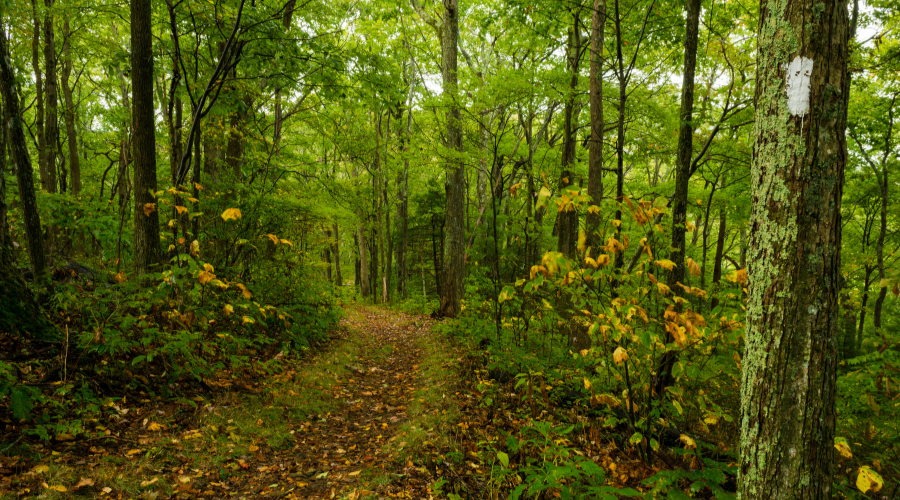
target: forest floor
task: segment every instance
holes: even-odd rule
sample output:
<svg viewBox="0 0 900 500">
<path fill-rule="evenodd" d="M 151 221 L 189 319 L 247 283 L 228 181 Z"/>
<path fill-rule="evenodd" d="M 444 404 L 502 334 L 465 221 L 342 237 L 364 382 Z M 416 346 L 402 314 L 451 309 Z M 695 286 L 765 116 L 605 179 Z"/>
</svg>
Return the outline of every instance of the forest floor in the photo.
<svg viewBox="0 0 900 500">
<path fill-rule="evenodd" d="M 502 461 L 522 463 L 524 447 L 514 457 L 507 445 L 509 436 L 544 435 L 544 440 L 529 438 L 534 456 L 582 456 L 608 470 L 603 485 L 643 489 L 639 482 L 659 471 L 618 448 L 599 426 L 591 424 L 563 437 L 552 433 L 552 426 L 583 419 L 571 410 L 556 406 L 543 388 L 515 391 L 512 387 L 516 379 L 491 380 L 483 353 L 453 345 L 445 336 L 432 330 L 434 319 L 384 308 L 350 305 L 330 341 L 298 359 L 286 357 L 268 374 L 258 368 L 220 374 L 218 378 L 204 380 L 207 391 L 181 401 L 151 396 L 137 391 L 107 404 L 82 420 L 82 433 L 57 435 L 48 442 L 33 437 L 0 455 L 0 500 L 31 498 L 50 499 L 312 499 L 409 499 L 454 498 L 494 498 L 498 491 L 508 491 L 523 482 Z M 538 419 L 551 427 L 536 427 Z"/>
<path fill-rule="evenodd" d="M 275 374 L 223 373 L 219 379 L 204 382 L 215 391 L 182 402 L 131 395 L 105 409 L 100 418 L 88 419 L 84 435 L 57 435 L 52 441 L 30 443 L 26 453 L 0 456 L 0 498 L 135 498 L 154 499 L 177 498 L 343 498 L 352 500 L 368 498 L 429 498 L 434 479 L 422 464 L 421 453 L 437 452 L 437 425 L 452 419 L 453 408 L 448 393 L 459 359 L 431 329 L 432 319 L 383 309 L 350 306 L 328 345 L 301 361 L 284 363 Z"/>
</svg>

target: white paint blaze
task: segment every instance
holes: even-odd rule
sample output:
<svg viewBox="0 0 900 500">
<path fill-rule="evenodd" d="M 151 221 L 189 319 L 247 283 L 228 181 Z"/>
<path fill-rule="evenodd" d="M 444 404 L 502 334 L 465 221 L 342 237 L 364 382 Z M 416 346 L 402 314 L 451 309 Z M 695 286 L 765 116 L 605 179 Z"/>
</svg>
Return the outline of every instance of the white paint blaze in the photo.
<svg viewBox="0 0 900 500">
<path fill-rule="evenodd" d="M 792 115 L 803 117 L 808 113 L 809 109 L 810 87 L 810 78 L 813 68 L 814 60 L 797 55 L 787 67 L 786 81 L 787 103 L 788 108 Z"/>
</svg>

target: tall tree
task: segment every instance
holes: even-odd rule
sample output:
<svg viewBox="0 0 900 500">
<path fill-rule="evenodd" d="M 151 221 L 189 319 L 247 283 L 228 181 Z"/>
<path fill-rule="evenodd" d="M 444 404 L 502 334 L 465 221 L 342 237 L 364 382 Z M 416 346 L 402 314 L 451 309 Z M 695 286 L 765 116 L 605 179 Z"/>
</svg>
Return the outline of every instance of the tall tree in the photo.
<svg viewBox="0 0 900 500">
<path fill-rule="evenodd" d="M 35 281 L 41 283 L 47 279 L 47 266 L 42 237 L 41 223 L 38 211 L 33 179 L 33 169 L 29 155 L 16 85 L 16 80 L 9 53 L 5 29 L 0 24 L 0 93 L 2 93 L 5 120 L 8 133 L 10 154 L 16 175 L 27 245 Z"/>
<path fill-rule="evenodd" d="M 132 116 L 134 172 L 134 206 L 135 220 L 134 253 L 134 270 L 137 275 L 145 273 L 160 262 L 160 248 L 159 215 L 154 194 L 157 188 L 155 133 L 153 94 L 153 66 L 151 10 L 151 0 L 131 0 L 130 16 L 131 27 Z"/>
<path fill-rule="evenodd" d="M 849 18 L 846 0 L 824 4 L 811 0 L 762 0 L 758 33 L 755 138 L 751 175 L 752 194 L 749 283 L 741 403 L 740 497 L 745 498 L 806 499 L 831 499 L 835 462 L 834 457 L 835 404 L 839 307 L 841 227 L 840 210 L 846 160 L 846 102 L 849 92 L 848 56 Z"/>
<path fill-rule="evenodd" d="M 63 181 L 57 173 L 57 147 L 59 138 L 58 111 L 57 61 L 55 45 L 53 6 L 55 0 L 45 0 L 46 9 L 43 35 L 44 49 L 46 106 L 45 127 L 46 167 L 48 176 L 48 181 L 45 188 L 48 192 L 55 193 L 58 189 L 58 182 Z"/>
<path fill-rule="evenodd" d="M 64 117 L 67 138 L 68 150 L 69 180 L 70 193 L 77 195 L 81 192 L 81 171 L 80 158 L 78 154 L 77 139 L 75 124 L 75 106 L 69 80 L 72 72 L 71 37 L 69 18 L 65 16 L 63 24 L 63 66 L 61 74 L 61 81 L 65 104 Z"/>
<path fill-rule="evenodd" d="M 576 101 L 576 94 L 577 90 L 582 48 L 581 24 L 580 19 L 581 11 L 580 6 L 573 14 L 573 24 L 568 30 L 566 53 L 566 64 L 570 71 L 568 88 L 564 105 L 564 115 L 562 153 L 562 168 L 560 180 L 560 188 L 561 194 L 566 195 L 566 188 L 574 184 L 574 176 L 573 167 L 575 163 L 576 149 L 577 144 L 576 133 L 579 105 Z M 577 210 L 564 207 L 558 214 L 558 251 L 570 258 L 576 258 L 579 227 L 579 214 Z"/>
<path fill-rule="evenodd" d="M 594 0 L 592 12 L 592 18 L 590 42 L 590 74 L 589 78 L 590 130 L 590 136 L 588 162 L 588 194 L 592 199 L 593 204 L 599 204 L 603 196 L 602 168 L 603 164 L 602 150 L 603 146 L 603 108 L 602 51 L 604 44 L 604 28 L 606 17 L 606 0 Z M 600 212 L 589 211 L 586 217 L 587 244 L 591 247 L 593 255 L 597 255 L 599 243 Z"/>
</svg>

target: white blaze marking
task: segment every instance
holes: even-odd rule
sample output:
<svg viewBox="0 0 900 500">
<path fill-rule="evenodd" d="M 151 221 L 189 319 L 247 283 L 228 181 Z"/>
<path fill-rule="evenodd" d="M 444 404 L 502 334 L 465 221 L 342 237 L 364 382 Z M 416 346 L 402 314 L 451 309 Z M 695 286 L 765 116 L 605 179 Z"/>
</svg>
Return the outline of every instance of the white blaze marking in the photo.
<svg viewBox="0 0 900 500">
<path fill-rule="evenodd" d="M 786 83 L 787 101 L 788 108 L 792 115 L 803 117 L 808 113 L 809 109 L 810 85 L 810 77 L 813 69 L 814 61 L 808 58 L 796 56 L 793 60 L 787 67 Z"/>
</svg>

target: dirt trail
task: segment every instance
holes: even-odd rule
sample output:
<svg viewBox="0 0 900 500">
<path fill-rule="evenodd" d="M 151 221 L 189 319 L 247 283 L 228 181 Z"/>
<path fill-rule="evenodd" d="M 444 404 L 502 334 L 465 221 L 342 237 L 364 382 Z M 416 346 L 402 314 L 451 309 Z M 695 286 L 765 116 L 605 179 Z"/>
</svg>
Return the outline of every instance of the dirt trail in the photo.
<svg viewBox="0 0 900 500">
<path fill-rule="evenodd" d="M 418 343 L 420 336 L 429 334 L 430 323 L 427 318 L 399 313 L 383 309 L 350 308 L 343 323 L 351 332 L 351 342 L 358 342 L 358 357 L 344 366 L 347 370 L 340 381 L 330 388 L 333 410 L 304 426 L 298 440 L 297 463 L 311 482 L 296 489 L 294 495 L 303 498 L 427 498 L 428 474 L 410 463 L 400 463 L 390 450 L 402 448 L 403 442 L 398 442 L 397 430 L 408 418 L 408 406 L 423 382 L 418 372 L 422 349 Z"/>
</svg>

